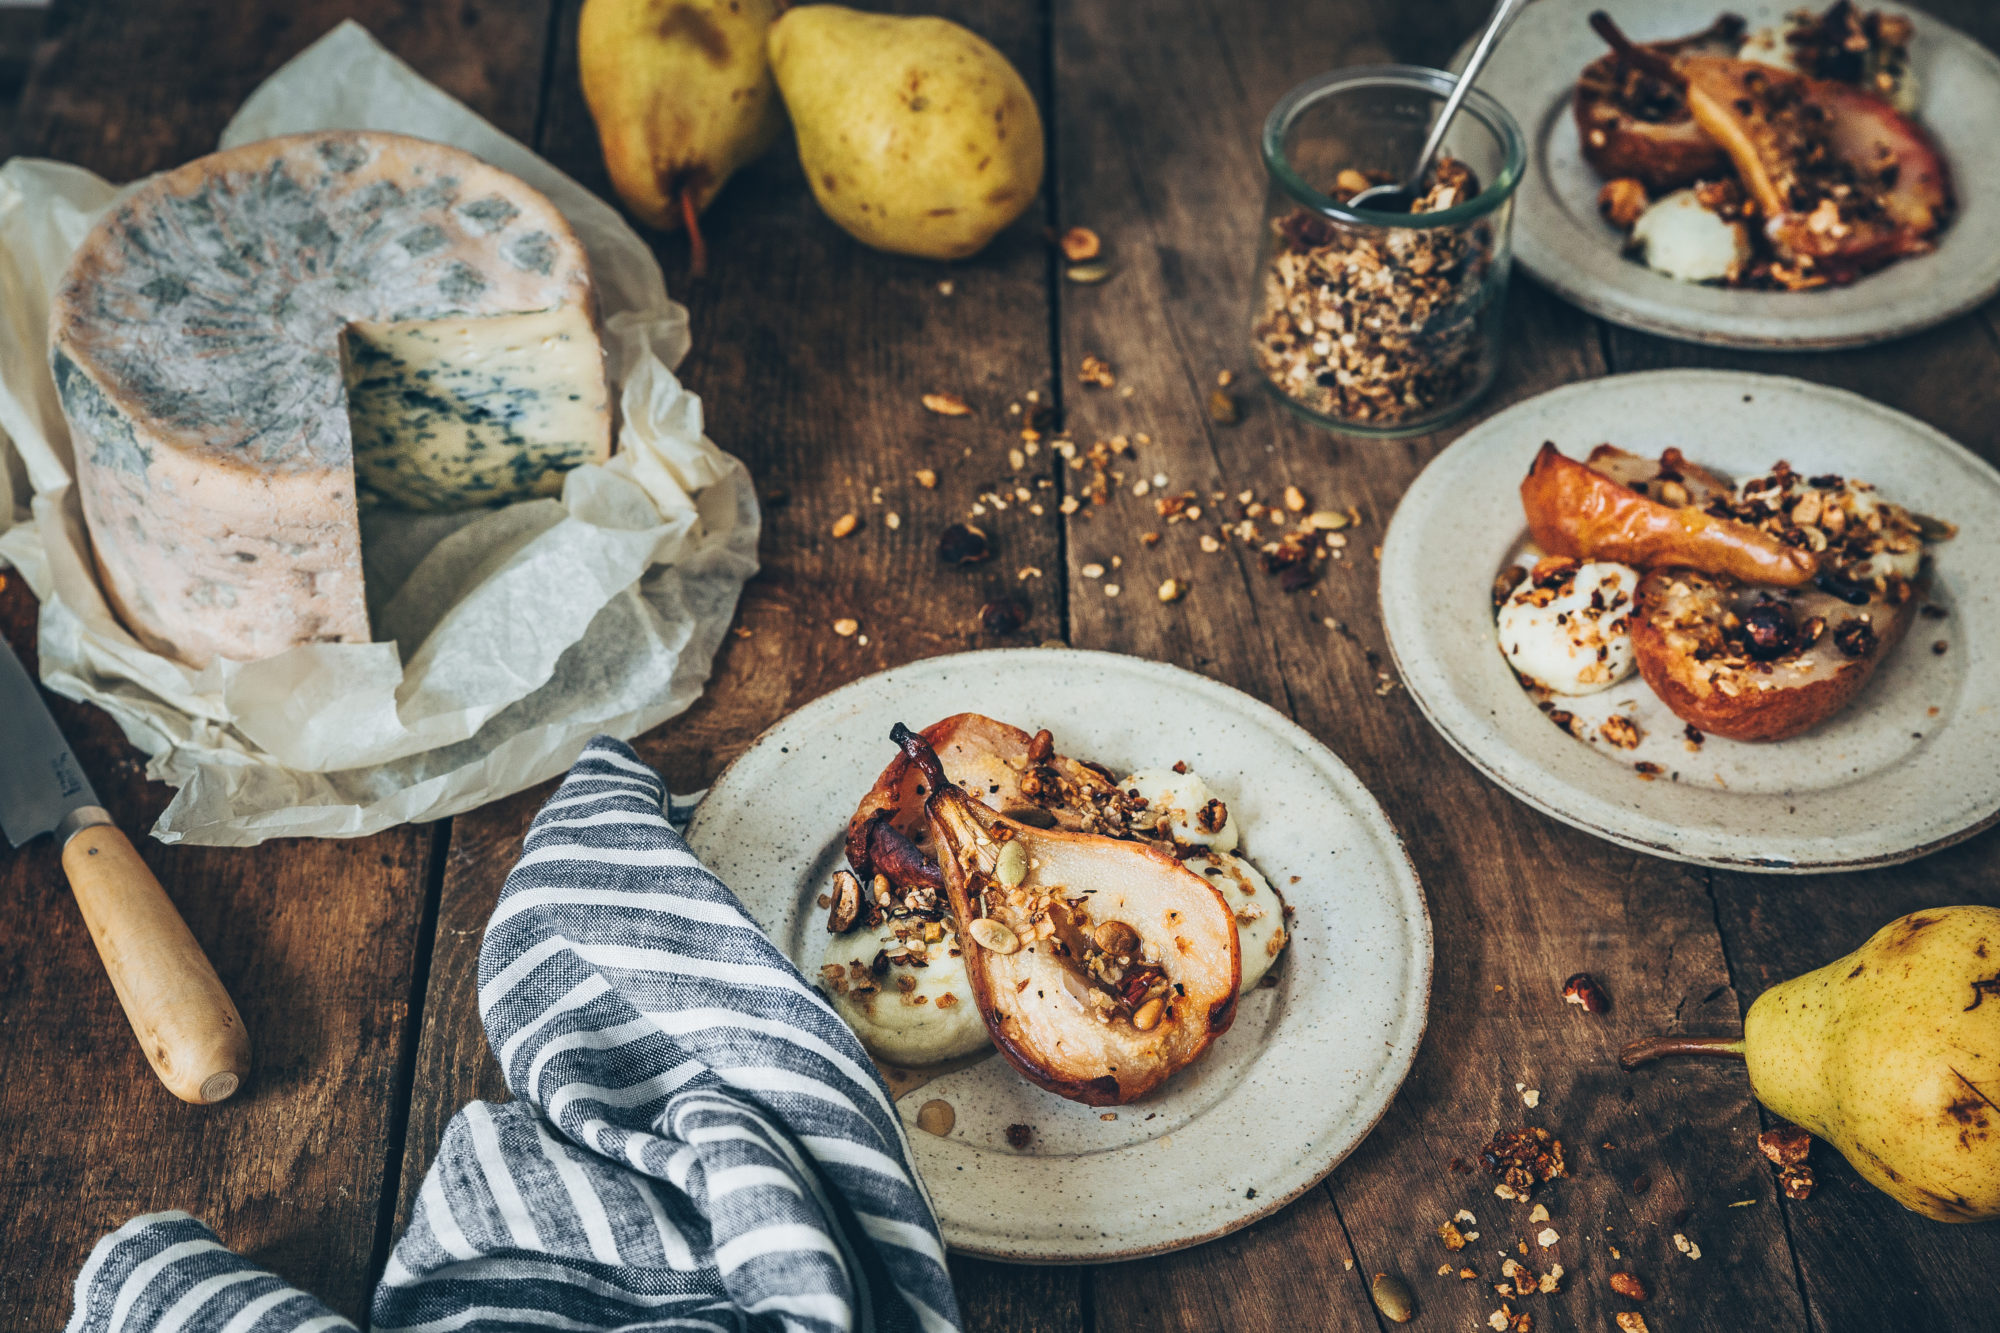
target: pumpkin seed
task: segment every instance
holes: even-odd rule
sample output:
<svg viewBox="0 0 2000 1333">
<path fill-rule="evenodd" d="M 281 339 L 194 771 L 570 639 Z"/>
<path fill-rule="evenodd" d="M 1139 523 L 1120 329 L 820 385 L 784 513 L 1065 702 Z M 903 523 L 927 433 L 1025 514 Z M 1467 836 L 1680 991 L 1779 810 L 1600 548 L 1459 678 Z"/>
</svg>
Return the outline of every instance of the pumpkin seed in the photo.
<svg viewBox="0 0 2000 1333">
<path fill-rule="evenodd" d="M 939 1137 L 949 1134 L 955 1123 L 955 1111 L 951 1104 L 941 1099 L 933 1099 L 923 1104 L 917 1115 L 917 1123 L 920 1128 Z"/>
<path fill-rule="evenodd" d="M 1019 840 L 1010 840 L 1001 846 L 996 860 L 994 874 L 1001 884 L 1010 888 L 1019 886 L 1026 877 L 1028 860 L 1024 845 Z"/>
<path fill-rule="evenodd" d="M 1012 954 L 1020 948 L 1020 941 L 1014 932 L 1005 925 L 989 917 L 980 917 L 971 922 L 968 929 L 973 940 L 989 952 L 1004 955 Z"/>
<path fill-rule="evenodd" d="M 1375 1273 L 1371 1285 L 1371 1296 L 1378 1310 L 1387 1318 L 1396 1323 L 1407 1323 L 1414 1317 L 1415 1307 L 1414 1298 L 1408 1285 L 1396 1276 L 1385 1273 Z"/>
<path fill-rule="evenodd" d="M 1093 285 L 1104 282 L 1112 273 L 1111 267 L 1107 262 L 1095 261 L 1086 263 L 1073 264 L 1066 269 L 1065 275 L 1070 282 L 1082 285 Z"/>
</svg>

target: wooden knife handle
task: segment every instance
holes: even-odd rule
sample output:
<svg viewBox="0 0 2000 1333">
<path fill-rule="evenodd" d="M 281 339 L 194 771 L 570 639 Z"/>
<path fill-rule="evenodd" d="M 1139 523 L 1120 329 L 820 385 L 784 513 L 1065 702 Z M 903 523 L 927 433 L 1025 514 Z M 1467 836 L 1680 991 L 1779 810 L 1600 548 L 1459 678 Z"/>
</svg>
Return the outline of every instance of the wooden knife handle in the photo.
<svg viewBox="0 0 2000 1333">
<path fill-rule="evenodd" d="M 236 1092 L 249 1070 L 249 1039 L 239 1013 L 202 950 L 156 878 L 124 833 L 113 824 L 96 822 L 71 834 L 61 853 L 64 870 L 117 995 L 150 1064 L 170 1092 L 190 1103 L 215 1103 Z"/>
</svg>

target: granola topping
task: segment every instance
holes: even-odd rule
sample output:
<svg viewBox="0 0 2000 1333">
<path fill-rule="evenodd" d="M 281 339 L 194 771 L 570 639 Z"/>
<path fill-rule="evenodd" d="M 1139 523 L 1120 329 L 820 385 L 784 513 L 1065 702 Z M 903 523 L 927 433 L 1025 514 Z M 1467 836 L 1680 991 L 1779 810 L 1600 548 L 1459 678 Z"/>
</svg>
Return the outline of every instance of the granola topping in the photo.
<svg viewBox="0 0 2000 1333">
<path fill-rule="evenodd" d="M 1253 339 L 1258 364 L 1273 385 L 1294 401 L 1321 415 L 1378 426 L 1394 426 L 1438 413 L 1482 389 L 1492 357 L 1489 339 L 1479 323 L 1493 258 L 1492 225 L 1483 219 L 1463 228 L 1379 228 L 1347 225 L 1302 208 L 1276 220 Z M 1446 157 L 1439 161 L 1431 187 L 1412 207 L 1412 213 L 1444 211 L 1478 195 L 1480 182 L 1464 164 Z M 1350 172 L 1342 188 L 1368 182 L 1361 173 Z"/>
</svg>

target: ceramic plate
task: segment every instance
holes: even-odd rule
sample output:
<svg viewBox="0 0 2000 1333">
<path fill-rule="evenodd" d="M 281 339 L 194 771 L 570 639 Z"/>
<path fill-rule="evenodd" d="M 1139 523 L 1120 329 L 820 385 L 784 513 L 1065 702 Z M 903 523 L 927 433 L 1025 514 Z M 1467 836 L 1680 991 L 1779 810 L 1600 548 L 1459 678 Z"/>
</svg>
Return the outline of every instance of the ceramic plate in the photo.
<svg viewBox="0 0 2000 1333">
<path fill-rule="evenodd" d="M 1607 49 L 1586 21 L 1592 9 L 1607 9 L 1631 37 L 1642 42 L 1683 36 L 1707 27 L 1724 10 L 1746 17 L 1752 30 L 1777 25 L 1800 0 L 1541 0 L 1526 10 L 1496 51 L 1479 84 L 1513 114 L 1530 142 L 1531 165 L 1518 192 L 1514 231 L 1515 253 L 1526 270 L 1566 299 L 1605 319 L 1647 332 L 1706 344 L 1773 350 L 1812 350 L 1872 343 L 1918 331 L 1978 306 L 2000 289 L 2000 172 L 1992 167 L 1992 138 L 2000 119 L 2000 59 L 1938 19 L 1910 9 L 1916 32 L 1911 55 L 1921 91 L 1918 118 L 1941 146 L 1952 172 L 1960 212 L 1931 254 L 1901 261 L 1843 288 L 1796 293 L 1729 290 L 1675 281 L 1621 256 L 1621 234 L 1600 218 L 1594 205 L 1602 181 L 1583 159 L 1569 100 L 1576 75 Z"/>
<path fill-rule="evenodd" d="M 1508 409 L 1463 436 L 1420 473 L 1392 519 L 1382 553 L 1381 600 L 1387 638 L 1406 687 L 1433 724 L 1482 771 L 1527 803 L 1580 828 L 1634 849 L 1701 864 L 1771 871 L 1840 870 L 1904 861 L 1961 840 L 2000 816 L 2000 474 L 1929 426 L 1855 395 L 1785 378 L 1713 371 L 1666 371 L 1605 378 L 1558 389 Z M 1518 486 L 1544 440 L 1578 459 L 1604 441 L 1651 456 L 1676 445 L 1693 461 L 1738 478 L 1760 474 L 1781 457 L 1808 474 L 1833 472 L 1874 482 L 1887 498 L 1959 525 L 1958 537 L 1935 546 L 1929 600 L 1945 617 L 1922 616 L 1853 703 L 1821 727 L 1786 742 L 1748 745 L 1712 737 L 1691 753 L 1677 721 L 1639 677 L 1582 700 L 1561 700 L 1593 738 L 1601 718 L 1616 710 L 1634 717 L 1644 737 L 1636 751 L 1583 741 L 1554 725 L 1519 684 L 1497 649 L 1489 588 L 1526 536 Z M 1648 781 L 1634 766 L 1656 764 L 1661 774 Z"/>
<path fill-rule="evenodd" d="M 1334 754 L 1281 714 L 1237 691 L 1173 667 L 1116 655 L 1061 649 L 983 651 L 931 659 L 871 676 L 817 700 L 774 726 L 728 768 L 700 805 L 689 831 L 690 844 L 808 976 L 816 975 L 827 936 L 817 899 L 841 864 L 841 838 L 854 807 L 895 753 L 887 734 L 898 720 L 917 728 L 968 709 L 1053 733 L 1060 750 L 1119 770 L 1186 760 L 1229 805 L 1243 833 L 1242 850 L 1294 907 L 1289 948 L 1272 973 L 1277 983 L 1244 996 L 1234 1025 L 1199 1061 L 1142 1101 L 1110 1111 L 1065 1101 L 1026 1082 L 995 1054 L 930 1081 L 898 1102 L 948 1244 L 959 1250 L 1019 1262 L 1077 1262 L 1138 1257 L 1211 1240 L 1282 1206 L 1321 1180 L 1375 1126 L 1409 1069 L 1425 1026 L 1433 956 L 1426 902 L 1397 836 L 1373 798 Z M 957 1123 L 942 1139 L 915 1128 L 916 1109 L 934 1097 L 953 1104 Z M 1005 1131 L 1019 1123 L 1035 1131 L 1025 1151 L 1008 1147 Z"/>
</svg>

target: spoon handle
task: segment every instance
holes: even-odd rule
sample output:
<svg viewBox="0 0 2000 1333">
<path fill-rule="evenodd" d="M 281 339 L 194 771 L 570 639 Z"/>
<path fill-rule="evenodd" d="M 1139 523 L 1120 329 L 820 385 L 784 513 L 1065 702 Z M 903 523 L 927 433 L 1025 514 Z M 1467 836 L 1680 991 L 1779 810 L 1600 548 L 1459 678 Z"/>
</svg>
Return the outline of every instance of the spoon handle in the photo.
<svg viewBox="0 0 2000 1333">
<path fill-rule="evenodd" d="M 1499 0 L 1485 30 L 1475 46 L 1433 125 L 1413 170 L 1403 187 L 1411 199 L 1421 197 L 1425 180 L 1446 133 L 1489 56 L 1528 0 Z"/>
</svg>

